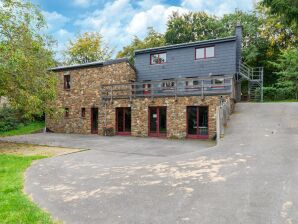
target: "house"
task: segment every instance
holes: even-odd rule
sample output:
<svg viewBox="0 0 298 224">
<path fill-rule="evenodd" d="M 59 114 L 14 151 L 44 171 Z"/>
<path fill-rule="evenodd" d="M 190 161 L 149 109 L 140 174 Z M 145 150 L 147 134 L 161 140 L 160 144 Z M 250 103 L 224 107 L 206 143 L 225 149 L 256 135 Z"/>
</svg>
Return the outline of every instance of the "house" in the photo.
<svg viewBox="0 0 298 224">
<path fill-rule="evenodd" d="M 235 36 L 224 38 L 187 43 L 140 50 L 135 52 L 135 66 L 131 65 L 127 58 L 69 66 L 58 67 L 51 69 L 57 76 L 59 81 L 57 87 L 58 95 L 57 106 L 64 109 L 64 117 L 57 119 L 46 117 L 46 125 L 48 129 L 54 132 L 108 135 L 123 135 L 177 138 L 199 138 L 206 139 L 214 137 L 216 130 L 216 108 L 226 101 L 232 106 L 234 102 L 240 98 L 240 79 L 250 79 L 250 74 L 248 70 L 244 70 L 241 61 L 242 27 L 237 24 Z"/>
</svg>

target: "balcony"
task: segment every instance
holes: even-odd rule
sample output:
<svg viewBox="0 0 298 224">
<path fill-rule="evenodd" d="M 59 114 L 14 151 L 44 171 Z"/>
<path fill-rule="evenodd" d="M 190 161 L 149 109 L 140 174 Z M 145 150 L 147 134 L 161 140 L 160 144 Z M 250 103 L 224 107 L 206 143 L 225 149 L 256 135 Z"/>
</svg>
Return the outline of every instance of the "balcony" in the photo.
<svg viewBox="0 0 298 224">
<path fill-rule="evenodd" d="M 145 97 L 168 97 L 191 96 L 198 96 L 223 95 L 228 95 L 232 93 L 233 77 L 231 76 L 213 76 L 211 77 L 207 77 L 181 78 L 165 80 L 152 81 L 136 82 L 120 84 L 111 84 L 101 85 L 100 89 L 100 93 L 102 100 L 125 99 L 129 99 Z"/>
</svg>

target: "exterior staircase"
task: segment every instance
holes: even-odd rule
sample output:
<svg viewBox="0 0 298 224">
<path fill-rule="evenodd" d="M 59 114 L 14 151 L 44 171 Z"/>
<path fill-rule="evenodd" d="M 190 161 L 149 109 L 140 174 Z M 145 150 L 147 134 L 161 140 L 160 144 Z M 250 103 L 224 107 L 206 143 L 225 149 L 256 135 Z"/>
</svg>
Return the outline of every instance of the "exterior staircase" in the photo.
<svg viewBox="0 0 298 224">
<path fill-rule="evenodd" d="M 255 67 L 253 68 L 249 66 L 243 62 L 241 62 L 239 68 L 239 74 L 238 81 L 240 84 L 242 80 L 247 80 L 248 82 L 248 101 L 255 102 L 263 102 L 263 67 Z"/>
</svg>

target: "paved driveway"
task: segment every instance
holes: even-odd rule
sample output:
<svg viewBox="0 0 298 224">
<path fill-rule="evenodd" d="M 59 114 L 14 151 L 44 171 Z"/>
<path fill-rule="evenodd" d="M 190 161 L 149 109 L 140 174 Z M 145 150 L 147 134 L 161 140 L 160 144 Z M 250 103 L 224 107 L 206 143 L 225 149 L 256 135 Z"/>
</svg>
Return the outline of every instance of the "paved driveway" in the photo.
<svg viewBox="0 0 298 224">
<path fill-rule="evenodd" d="M 216 223 L 251 223 L 255 224 L 274 223 L 298 223 L 298 171 L 298 103 L 280 104 L 237 104 L 235 113 L 232 117 L 224 140 L 215 147 L 202 149 L 211 145 L 207 142 L 185 141 L 180 142 L 154 139 L 137 139 L 137 144 L 134 139 L 114 138 L 107 142 L 104 137 L 99 148 L 97 143 L 89 143 L 97 147 L 91 150 L 59 157 L 41 160 L 27 170 L 25 189 L 39 205 L 45 208 L 55 217 L 67 223 L 147 223 Z M 41 137 L 37 140 L 40 144 L 44 141 L 53 144 L 53 136 L 57 144 L 69 144 L 68 139 L 72 139 L 72 144 L 78 147 L 82 147 L 81 143 L 76 140 L 78 136 L 48 135 L 33 135 Z M 93 142 L 91 135 L 89 140 Z"/>
</svg>

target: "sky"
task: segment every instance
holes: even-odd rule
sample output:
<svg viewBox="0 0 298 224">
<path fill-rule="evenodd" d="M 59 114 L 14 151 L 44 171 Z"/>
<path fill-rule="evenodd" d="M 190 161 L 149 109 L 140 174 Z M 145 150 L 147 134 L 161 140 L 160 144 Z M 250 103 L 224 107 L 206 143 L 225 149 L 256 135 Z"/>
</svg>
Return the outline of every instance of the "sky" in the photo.
<svg viewBox="0 0 298 224">
<path fill-rule="evenodd" d="M 203 11 L 217 16 L 221 16 L 226 13 L 232 12 L 236 9 L 248 11 L 252 10 L 254 0 L 137 0 L 58 0 L 30 0 L 40 7 L 48 24 L 48 28 L 46 32 L 52 36 L 57 42 L 54 50 L 57 54 L 57 58 L 61 57 L 61 53 L 65 48 L 69 39 L 74 39 L 79 33 L 96 31 L 102 34 L 105 42 L 111 47 L 115 49 L 115 54 L 125 46 L 129 44 L 135 35 L 143 39 L 147 32 L 147 27 L 152 27 L 157 31 L 163 33 L 166 29 L 166 21 L 170 14 L 174 11 L 182 13 L 193 11 Z"/>
</svg>

